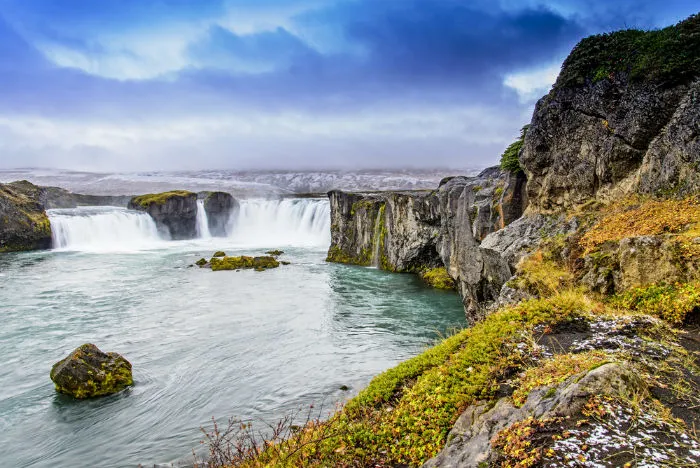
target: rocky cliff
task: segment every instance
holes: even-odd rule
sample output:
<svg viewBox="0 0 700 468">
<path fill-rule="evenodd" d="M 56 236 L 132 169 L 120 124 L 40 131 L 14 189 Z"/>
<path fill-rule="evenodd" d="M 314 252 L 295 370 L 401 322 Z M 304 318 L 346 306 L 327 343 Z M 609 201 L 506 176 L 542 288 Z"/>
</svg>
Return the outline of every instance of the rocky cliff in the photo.
<svg viewBox="0 0 700 468">
<path fill-rule="evenodd" d="M 374 265 L 386 270 L 397 272 L 420 272 L 438 267 L 445 267 L 456 283 L 470 319 L 479 319 L 483 304 L 496 299 L 502 286 L 510 276 L 510 268 L 497 252 L 480 247 L 479 242 L 490 233 L 496 231 L 520 216 L 524 208 L 523 178 L 505 173 L 496 168 L 490 168 L 473 178 L 456 177 L 443 180 L 438 189 L 430 192 L 394 192 L 360 193 L 330 192 L 332 240 L 328 255 L 328 261 L 360 265 Z"/>
<path fill-rule="evenodd" d="M 551 91 L 537 103 L 520 158 L 521 164 L 527 176 L 531 210 L 556 211 L 584 203 L 593 198 L 608 199 L 631 193 L 692 193 L 700 190 L 700 89 L 698 57 L 700 53 L 700 16 L 694 16 L 683 22 L 660 31 L 624 31 L 590 37 L 580 42 L 566 60 L 556 83 Z"/>
<path fill-rule="evenodd" d="M 148 194 L 135 197 L 130 200 L 127 208 L 146 212 L 153 218 L 159 230 L 174 240 L 189 239 L 196 237 L 197 213 L 197 193 L 185 191 L 172 191 L 156 194 Z"/>
<path fill-rule="evenodd" d="M 0 252 L 22 251 L 29 250 L 46 249 L 51 247 L 51 230 L 50 223 L 43 206 L 38 197 L 39 188 L 25 180 L 8 184 L 0 184 Z"/>
</svg>

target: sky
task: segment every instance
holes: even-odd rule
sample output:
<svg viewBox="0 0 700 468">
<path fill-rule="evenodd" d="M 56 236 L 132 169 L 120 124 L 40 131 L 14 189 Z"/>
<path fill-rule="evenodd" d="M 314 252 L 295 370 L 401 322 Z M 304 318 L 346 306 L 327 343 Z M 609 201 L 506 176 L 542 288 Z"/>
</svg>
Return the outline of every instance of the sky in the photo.
<svg viewBox="0 0 700 468">
<path fill-rule="evenodd" d="M 698 11 L 697 1 L 683 0 L 223 0 L 0 0 L 0 168 L 47 167 L 92 171 L 230 169 L 322 169 L 470 167 L 492 165 L 530 117 L 536 100 L 549 91 L 570 48 L 587 35 L 631 27 L 646 29 L 668 26 Z"/>
</svg>

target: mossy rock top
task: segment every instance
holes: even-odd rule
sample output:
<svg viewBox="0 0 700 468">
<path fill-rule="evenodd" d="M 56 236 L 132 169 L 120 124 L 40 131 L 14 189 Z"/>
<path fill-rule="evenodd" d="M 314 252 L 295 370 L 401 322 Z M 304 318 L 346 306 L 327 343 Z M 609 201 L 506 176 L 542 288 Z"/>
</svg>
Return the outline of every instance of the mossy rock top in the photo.
<svg viewBox="0 0 700 468">
<path fill-rule="evenodd" d="M 275 250 L 270 250 L 266 252 L 264 252 L 268 255 L 275 257 L 285 254 L 283 253 L 285 252 L 277 249 Z"/>
<path fill-rule="evenodd" d="M 183 198 L 196 197 L 197 195 L 192 192 L 184 190 L 180 190 L 176 191 L 171 191 L 153 194 L 146 194 L 134 197 L 131 201 L 131 204 L 146 208 L 154 204 L 157 205 L 164 205 L 169 200 L 173 198 Z"/>
<path fill-rule="evenodd" d="M 225 257 L 221 258 L 213 257 L 210 262 L 213 271 L 235 270 L 242 269 L 254 269 L 260 271 L 271 268 L 276 268 L 280 266 L 280 263 L 274 257 L 270 256 L 253 257 L 245 256 L 240 256 L 236 257 Z"/>
<path fill-rule="evenodd" d="M 55 364 L 51 369 L 50 376 L 55 385 L 56 391 L 80 399 L 90 398 L 108 395 L 118 392 L 133 384 L 132 366 L 124 357 L 114 352 L 104 353 L 93 344 L 84 344 L 73 351 L 69 356 Z"/>
<path fill-rule="evenodd" d="M 213 257 L 226 257 L 226 253 L 222 251 L 218 251 L 213 254 Z"/>
<path fill-rule="evenodd" d="M 420 275 L 424 282 L 425 282 L 433 288 L 445 290 L 456 290 L 456 283 L 450 276 L 445 267 L 440 267 L 427 270 L 421 273 Z"/>
</svg>

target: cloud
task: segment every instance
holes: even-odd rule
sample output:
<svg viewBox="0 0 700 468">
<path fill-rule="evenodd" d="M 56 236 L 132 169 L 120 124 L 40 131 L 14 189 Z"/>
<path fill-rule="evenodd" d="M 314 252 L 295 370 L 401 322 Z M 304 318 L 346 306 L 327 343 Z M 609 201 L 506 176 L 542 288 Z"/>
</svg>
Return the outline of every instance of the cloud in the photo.
<svg viewBox="0 0 700 468">
<path fill-rule="evenodd" d="M 680 1 L 588 2 L 569 0 L 538 1 L 371 0 L 130 0 L 90 2 L 78 0 L 0 0 L 0 121 L 3 126 L 3 165 L 12 166 L 30 161 L 54 166 L 89 165 L 131 168 L 256 165 L 267 166 L 434 164 L 471 165 L 492 163 L 527 120 L 534 100 L 548 89 L 569 49 L 582 37 L 625 21 L 652 27 L 660 13 L 674 22 L 694 10 Z"/>
</svg>

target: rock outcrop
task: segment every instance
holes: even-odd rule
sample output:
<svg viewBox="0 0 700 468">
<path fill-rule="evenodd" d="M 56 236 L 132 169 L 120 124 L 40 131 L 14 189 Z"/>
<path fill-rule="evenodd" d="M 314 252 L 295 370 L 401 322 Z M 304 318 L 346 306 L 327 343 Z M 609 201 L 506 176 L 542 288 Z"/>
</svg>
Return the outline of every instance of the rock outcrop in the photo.
<svg viewBox="0 0 700 468">
<path fill-rule="evenodd" d="M 593 198 L 608 198 L 627 193 L 656 193 L 661 192 L 692 193 L 700 190 L 700 82 L 697 78 L 697 65 L 684 61 L 687 55 L 696 56 L 700 41 L 700 17 L 696 16 L 663 31 L 637 32 L 623 31 L 584 39 L 565 61 L 562 71 L 553 89 L 537 103 L 520 158 L 528 180 L 527 187 L 531 211 L 557 211 L 581 204 Z M 674 38 L 663 42 L 660 33 Z M 647 48 L 646 41 L 657 41 Z M 679 55 L 674 57 L 653 54 Z"/>
<path fill-rule="evenodd" d="M 135 197 L 130 200 L 127 208 L 146 212 L 151 216 L 160 230 L 174 240 L 189 239 L 195 238 L 197 234 L 197 193 L 185 191 L 172 191 L 156 194 L 148 194 Z"/>
<path fill-rule="evenodd" d="M 455 282 L 462 297 L 469 320 L 479 319 L 483 304 L 496 299 L 502 286 L 510 276 L 510 269 L 498 252 L 482 248 L 478 243 L 485 237 L 519 216 L 524 208 L 523 180 L 510 176 L 496 168 L 490 168 L 475 178 L 457 177 L 445 179 L 437 190 L 429 192 L 346 193 L 338 191 L 330 192 L 332 240 L 328 255 L 329 261 L 362 265 L 374 265 L 389 271 L 418 273 L 443 266 Z"/>
<path fill-rule="evenodd" d="M 239 208 L 239 203 L 231 194 L 224 192 L 203 192 L 198 195 L 204 199 L 204 206 L 207 216 L 209 229 L 212 236 L 219 237 L 224 237 L 228 234 L 227 230 L 229 226 L 231 218 Z"/>
<path fill-rule="evenodd" d="M 81 399 L 103 396 L 119 392 L 129 386 L 133 385 L 132 366 L 125 358 L 114 352 L 104 353 L 93 344 L 84 344 L 72 352 L 69 356 L 55 364 L 52 368 L 50 376 L 55 385 L 56 391 L 65 394 Z"/>
<path fill-rule="evenodd" d="M 38 192 L 38 197 L 40 201 L 46 209 L 60 209 L 75 208 L 79 206 L 109 206 L 126 207 L 131 199 L 131 195 L 115 196 L 89 195 L 73 193 L 67 190 L 57 187 L 50 187 L 40 186 Z"/>
<path fill-rule="evenodd" d="M 489 462 L 494 462 L 493 442 L 500 431 L 519 422 L 525 421 L 529 418 L 543 419 L 572 416 L 579 412 L 591 397 L 607 395 L 617 397 L 640 394 L 645 391 L 646 385 L 633 369 L 617 363 L 609 363 L 595 369 L 571 377 L 558 386 L 541 387 L 531 391 L 525 404 L 521 407 L 516 407 L 511 398 L 505 397 L 494 403 L 481 403 L 473 405 L 462 414 L 455 424 L 448 438 L 449 442 L 445 448 L 438 456 L 424 464 L 425 468 L 446 468 L 490 466 Z"/>
<path fill-rule="evenodd" d="M 39 187 L 25 181 L 20 181 L 7 184 L 0 184 L 0 253 L 4 252 L 46 249 L 51 248 L 51 230 L 50 223 L 39 197 Z"/>
</svg>

